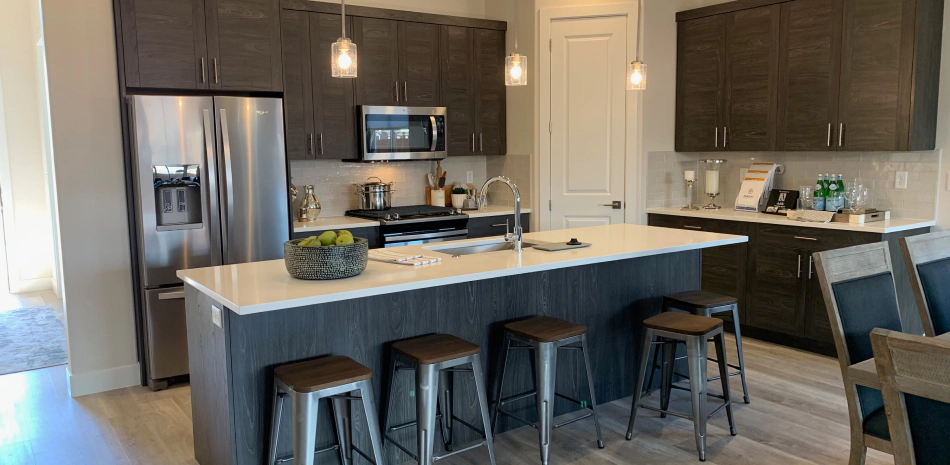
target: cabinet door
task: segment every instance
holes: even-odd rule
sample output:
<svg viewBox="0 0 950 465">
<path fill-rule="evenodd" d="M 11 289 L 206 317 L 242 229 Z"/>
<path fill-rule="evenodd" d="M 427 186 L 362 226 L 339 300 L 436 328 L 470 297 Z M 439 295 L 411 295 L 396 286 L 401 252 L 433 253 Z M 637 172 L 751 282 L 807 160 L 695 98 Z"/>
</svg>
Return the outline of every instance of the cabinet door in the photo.
<svg viewBox="0 0 950 465">
<path fill-rule="evenodd" d="M 242 91 L 282 91 L 280 27 L 280 9 L 278 0 L 206 0 L 209 55 L 212 59 L 211 88 L 216 89 Z"/>
<path fill-rule="evenodd" d="M 804 291 L 801 275 L 807 263 L 802 263 L 803 253 L 801 249 L 758 245 L 753 246 L 750 259 L 751 265 L 749 279 L 750 292 L 746 304 L 746 324 L 753 327 L 799 337 L 803 336 L 804 320 L 802 298 Z"/>
<path fill-rule="evenodd" d="M 474 138 L 476 130 L 475 118 L 476 114 L 475 93 L 473 87 L 473 75 L 475 71 L 473 41 L 473 30 L 465 27 L 442 26 L 441 49 L 442 61 L 442 101 L 447 110 L 447 150 L 449 156 L 473 155 L 475 153 Z"/>
<path fill-rule="evenodd" d="M 314 133 L 314 150 L 316 159 L 350 160 L 358 159 L 357 142 L 358 131 L 356 121 L 357 117 L 354 94 L 354 79 L 332 78 L 331 62 L 332 44 L 340 37 L 340 15 L 316 13 L 310 13 L 310 24 L 313 109 Z M 362 49 L 358 47 L 358 59 L 362 61 Z M 358 72 L 362 74 L 362 64 Z"/>
<path fill-rule="evenodd" d="M 805 300 L 805 337 L 813 340 L 818 341 L 830 346 L 834 345 L 834 338 L 822 290 L 815 269 L 813 260 L 810 261 L 806 260 L 808 262 L 806 291 Z"/>
<path fill-rule="evenodd" d="M 723 148 L 732 151 L 761 151 L 774 150 L 776 134 L 779 36 L 781 8 L 778 4 L 764 7 L 742 10 L 726 16 L 726 83 L 727 87 L 723 127 Z"/>
<path fill-rule="evenodd" d="M 721 127 L 721 101 L 724 93 L 725 37 L 726 16 L 718 15 L 678 23 L 676 122 L 675 149 L 682 152 L 718 151 L 722 144 Z"/>
<path fill-rule="evenodd" d="M 505 31 L 475 29 L 473 33 L 476 69 L 475 73 L 476 111 L 477 153 L 485 155 L 506 155 L 506 87 L 504 83 Z"/>
<path fill-rule="evenodd" d="M 901 150 L 901 132 L 906 133 L 906 125 L 909 121 L 909 87 L 910 81 L 902 76 L 902 70 L 906 70 L 909 76 L 912 68 L 913 40 L 913 20 L 915 0 L 844 0 L 843 57 L 841 74 L 840 121 L 843 125 L 843 151 L 890 151 Z M 906 37 L 910 37 L 910 43 L 906 48 L 902 46 Z M 909 28 L 903 25 L 911 15 Z"/>
<path fill-rule="evenodd" d="M 284 86 L 284 117 L 287 157 L 292 160 L 297 160 L 314 158 L 316 149 L 314 141 L 313 105 L 310 26 L 310 13 L 296 10 L 281 10 L 282 59 Z"/>
<path fill-rule="evenodd" d="M 431 24 L 400 21 L 398 25 L 399 46 L 399 78 L 402 89 L 401 99 L 404 105 L 419 106 L 441 106 L 441 96 L 440 92 L 441 76 L 439 46 L 440 48 L 440 26 Z"/>
<path fill-rule="evenodd" d="M 206 60 L 206 41 L 204 4 L 197 0 L 120 0 L 120 8 L 126 81 L 126 86 L 146 88 L 191 89 L 208 89 L 210 65 Z"/>
<path fill-rule="evenodd" d="M 833 151 L 837 145 L 837 129 L 841 48 L 842 0 L 797 0 L 782 4 L 782 28 L 781 37 L 778 130 L 778 149 L 788 151 Z"/>
<path fill-rule="evenodd" d="M 353 19 L 354 29 L 354 41 L 357 45 L 358 58 L 357 99 L 360 105 L 399 105 L 398 95 L 402 91 L 397 89 L 398 73 L 397 22 L 392 20 L 357 17 Z"/>
</svg>

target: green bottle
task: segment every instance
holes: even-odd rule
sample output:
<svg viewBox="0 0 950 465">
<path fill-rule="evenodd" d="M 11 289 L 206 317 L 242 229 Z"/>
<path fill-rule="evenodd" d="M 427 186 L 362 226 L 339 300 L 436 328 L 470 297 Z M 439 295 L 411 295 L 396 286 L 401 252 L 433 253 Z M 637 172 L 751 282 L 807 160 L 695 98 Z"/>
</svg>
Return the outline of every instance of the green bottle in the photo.
<svg viewBox="0 0 950 465">
<path fill-rule="evenodd" d="M 825 188 L 824 180 L 821 174 L 819 174 L 814 191 L 813 196 L 814 203 L 813 210 L 823 211 L 825 207 L 825 193 L 824 186 Z"/>
<path fill-rule="evenodd" d="M 825 180 L 826 190 L 825 211 L 832 212 L 837 212 L 837 204 L 840 200 L 840 192 L 838 192 L 838 186 L 834 175 L 826 174 L 826 182 Z"/>
</svg>

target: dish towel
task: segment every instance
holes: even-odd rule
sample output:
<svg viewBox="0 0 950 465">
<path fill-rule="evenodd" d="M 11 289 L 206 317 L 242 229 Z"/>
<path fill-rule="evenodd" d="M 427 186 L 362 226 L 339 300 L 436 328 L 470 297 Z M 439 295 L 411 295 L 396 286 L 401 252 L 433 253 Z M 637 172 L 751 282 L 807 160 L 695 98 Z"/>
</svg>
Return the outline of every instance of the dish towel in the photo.
<svg viewBox="0 0 950 465">
<path fill-rule="evenodd" d="M 411 255 L 399 253 L 383 249 L 374 249 L 369 251 L 368 256 L 370 260 L 409 266 L 420 266 L 435 263 L 441 261 L 441 258 L 424 256 L 420 254 L 416 255 Z"/>
</svg>

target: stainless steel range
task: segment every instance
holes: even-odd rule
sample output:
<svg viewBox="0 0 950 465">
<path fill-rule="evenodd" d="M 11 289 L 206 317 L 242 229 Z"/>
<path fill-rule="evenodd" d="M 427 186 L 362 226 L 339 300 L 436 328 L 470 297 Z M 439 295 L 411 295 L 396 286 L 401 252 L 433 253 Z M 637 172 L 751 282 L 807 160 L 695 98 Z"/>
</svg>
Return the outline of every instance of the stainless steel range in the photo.
<svg viewBox="0 0 950 465">
<path fill-rule="evenodd" d="M 380 243 L 385 247 L 393 247 L 407 245 L 458 240 L 467 238 L 468 232 L 467 227 L 469 216 L 456 209 L 446 207 L 424 206 L 409 206 L 407 207 L 396 207 L 386 210 L 357 210 L 347 211 L 346 215 L 380 222 Z"/>
</svg>

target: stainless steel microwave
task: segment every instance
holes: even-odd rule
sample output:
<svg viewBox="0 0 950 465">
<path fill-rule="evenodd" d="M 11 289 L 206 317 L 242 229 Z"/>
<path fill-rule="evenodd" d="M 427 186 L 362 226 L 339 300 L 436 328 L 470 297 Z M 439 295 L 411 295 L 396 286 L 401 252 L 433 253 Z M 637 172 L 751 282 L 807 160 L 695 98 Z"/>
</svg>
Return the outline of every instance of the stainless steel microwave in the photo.
<svg viewBox="0 0 950 465">
<path fill-rule="evenodd" d="M 447 157 L 446 144 L 446 107 L 359 106 L 360 138 L 360 152 L 362 161 L 376 161 L 425 160 L 442 159 Z"/>
</svg>

